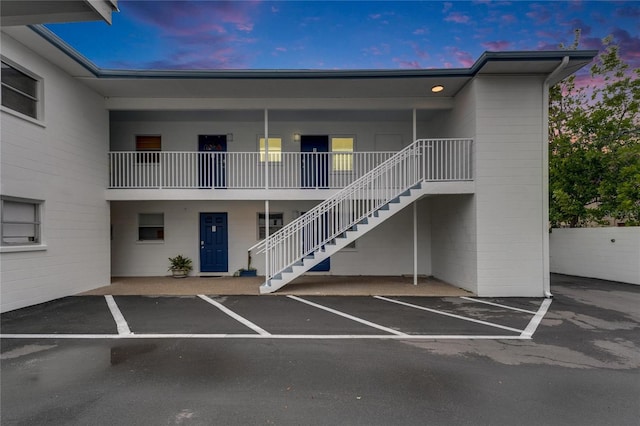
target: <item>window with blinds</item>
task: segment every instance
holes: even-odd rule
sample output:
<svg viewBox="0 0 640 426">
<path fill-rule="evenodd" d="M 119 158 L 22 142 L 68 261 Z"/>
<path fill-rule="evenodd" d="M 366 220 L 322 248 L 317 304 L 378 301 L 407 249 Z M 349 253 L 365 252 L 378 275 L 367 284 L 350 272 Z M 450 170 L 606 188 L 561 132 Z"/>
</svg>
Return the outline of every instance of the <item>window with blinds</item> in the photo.
<svg viewBox="0 0 640 426">
<path fill-rule="evenodd" d="M 1 242 L 3 246 L 28 245 L 41 244 L 41 225 L 40 214 L 41 202 L 33 200 L 16 200 L 3 198 L 1 200 Z"/>
<path fill-rule="evenodd" d="M 138 241 L 164 241 L 164 213 L 140 213 L 138 216 Z"/>
<path fill-rule="evenodd" d="M 39 119 L 39 100 L 38 96 L 39 92 L 39 80 L 20 70 L 15 66 L 9 64 L 3 60 L 1 63 L 1 88 L 2 106 L 36 119 Z"/>
</svg>

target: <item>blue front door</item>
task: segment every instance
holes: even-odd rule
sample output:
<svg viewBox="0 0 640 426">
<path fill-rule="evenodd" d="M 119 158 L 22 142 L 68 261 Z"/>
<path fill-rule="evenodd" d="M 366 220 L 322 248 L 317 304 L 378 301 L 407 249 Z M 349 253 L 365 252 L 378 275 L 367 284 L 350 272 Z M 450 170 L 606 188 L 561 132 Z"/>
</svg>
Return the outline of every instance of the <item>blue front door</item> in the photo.
<svg viewBox="0 0 640 426">
<path fill-rule="evenodd" d="M 327 188 L 329 185 L 329 137 L 325 135 L 301 135 L 301 183 L 303 188 Z"/>
<path fill-rule="evenodd" d="M 228 272 L 228 236 L 227 213 L 200 213 L 200 272 Z"/>
<path fill-rule="evenodd" d="M 226 135 L 199 135 L 198 139 L 199 157 L 199 188 L 226 188 L 226 160 L 227 142 Z"/>
</svg>

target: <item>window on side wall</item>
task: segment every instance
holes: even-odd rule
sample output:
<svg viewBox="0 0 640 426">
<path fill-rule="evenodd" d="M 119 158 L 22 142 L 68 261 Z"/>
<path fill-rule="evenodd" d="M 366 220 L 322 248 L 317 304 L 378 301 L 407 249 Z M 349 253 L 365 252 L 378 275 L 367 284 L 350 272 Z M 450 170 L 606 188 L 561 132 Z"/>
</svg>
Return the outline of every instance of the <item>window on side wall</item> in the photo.
<svg viewBox="0 0 640 426">
<path fill-rule="evenodd" d="M 136 139 L 137 163 L 158 163 L 160 157 L 159 153 L 161 150 L 161 136 L 157 135 L 137 135 Z"/>
<path fill-rule="evenodd" d="M 42 202 L 35 200 L 29 200 L 6 198 L 1 198 L 1 242 L 2 246 L 21 246 L 41 244 L 41 210 Z"/>
<path fill-rule="evenodd" d="M 278 163 L 282 161 L 282 139 L 279 137 L 269 137 L 268 140 L 269 162 L 278 162 Z M 265 137 L 260 137 L 259 141 L 260 163 L 265 162 Z"/>
<path fill-rule="evenodd" d="M 21 69 L 17 66 L 1 60 L 1 86 L 2 106 L 34 119 L 39 119 L 39 91 L 40 79 L 32 75 L 25 70 Z"/>
<path fill-rule="evenodd" d="M 333 171 L 338 171 L 349 172 L 353 171 L 353 163 L 354 141 L 353 137 L 331 137 L 332 162 Z"/>
<path fill-rule="evenodd" d="M 164 213 L 140 213 L 138 216 L 138 241 L 164 241 Z"/>
<path fill-rule="evenodd" d="M 269 234 L 272 235 L 273 234 L 283 227 L 283 213 L 269 213 Z M 266 236 L 265 217 L 265 213 L 258 213 L 258 239 L 263 240 Z"/>
</svg>

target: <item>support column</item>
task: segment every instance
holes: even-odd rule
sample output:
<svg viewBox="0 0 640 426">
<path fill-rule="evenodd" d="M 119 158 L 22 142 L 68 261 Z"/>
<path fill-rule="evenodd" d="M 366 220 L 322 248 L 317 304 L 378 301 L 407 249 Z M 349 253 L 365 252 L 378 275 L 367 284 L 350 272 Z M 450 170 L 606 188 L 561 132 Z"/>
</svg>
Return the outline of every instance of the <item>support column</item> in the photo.
<svg viewBox="0 0 640 426">
<path fill-rule="evenodd" d="M 418 234 L 417 205 L 417 201 L 413 201 L 413 243 L 414 265 L 413 281 L 414 285 L 418 285 Z M 417 124 L 416 109 L 414 108 L 412 112 L 413 139 L 414 143 L 417 139 Z"/>
<path fill-rule="evenodd" d="M 266 197 L 264 206 L 265 214 L 265 283 L 270 287 L 269 274 L 270 276 L 269 235 L 269 199 Z M 265 185 L 265 194 L 268 194 L 269 184 L 269 155 L 268 116 L 268 109 L 264 109 L 264 156 L 264 167 L 265 175 L 264 173 Z"/>
</svg>

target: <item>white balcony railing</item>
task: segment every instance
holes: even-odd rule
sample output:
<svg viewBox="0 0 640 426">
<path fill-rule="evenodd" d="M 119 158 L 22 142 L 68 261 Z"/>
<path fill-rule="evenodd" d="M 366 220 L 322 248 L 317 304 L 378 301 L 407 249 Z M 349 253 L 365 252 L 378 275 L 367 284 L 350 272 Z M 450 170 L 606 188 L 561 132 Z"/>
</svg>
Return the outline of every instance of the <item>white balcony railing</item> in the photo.
<svg viewBox="0 0 640 426">
<path fill-rule="evenodd" d="M 109 153 L 109 189 L 196 189 L 200 188 L 253 189 L 265 189 L 264 154 L 257 152 L 143 152 L 121 151 Z M 316 153 L 285 152 L 270 154 L 268 184 L 269 189 L 299 189 L 303 188 L 340 189 L 350 184 L 393 156 L 394 152 Z M 427 163 L 425 181 L 435 181 L 472 180 L 471 145 L 468 140 L 451 141 L 446 144 L 438 143 L 427 144 L 427 139 L 423 160 Z"/>
<path fill-rule="evenodd" d="M 139 188 L 179 188 L 183 189 L 199 188 L 258 189 L 265 188 L 264 154 L 256 152 L 138 152 L 109 152 L 109 163 L 110 173 L 109 188 L 114 189 Z M 317 188 L 328 189 L 343 188 L 392 156 L 393 152 L 317 153 L 285 152 L 287 153 L 270 153 L 268 185 L 270 189 L 286 189 Z"/>
</svg>

